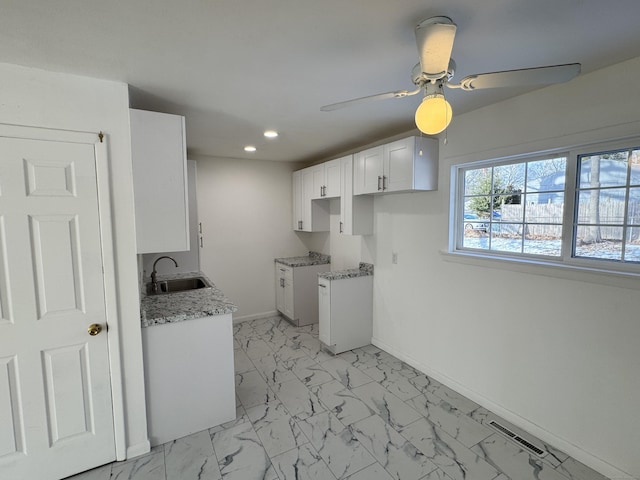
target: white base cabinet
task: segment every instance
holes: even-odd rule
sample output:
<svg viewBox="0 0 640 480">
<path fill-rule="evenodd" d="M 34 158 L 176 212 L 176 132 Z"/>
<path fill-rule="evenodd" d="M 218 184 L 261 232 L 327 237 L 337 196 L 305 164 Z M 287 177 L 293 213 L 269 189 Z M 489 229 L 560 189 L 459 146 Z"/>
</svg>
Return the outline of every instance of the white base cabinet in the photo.
<svg viewBox="0 0 640 480">
<path fill-rule="evenodd" d="M 299 266 L 293 267 L 276 262 L 275 266 L 276 282 L 276 308 L 292 323 L 296 326 L 301 326 L 318 323 L 318 290 L 317 285 L 318 273 L 330 271 L 330 264 Z"/>
<path fill-rule="evenodd" d="M 359 277 L 333 280 L 319 277 L 318 282 L 319 339 L 330 352 L 336 354 L 370 344 L 372 339 L 373 281 L 372 275 Z"/>
<path fill-rule="evenodd" d="M 150 326 L 142 329 L 148 432 L 151 445 L 155 446 L 235 419 L 235 388 L 232 319 L 231 313 L 215 316 Z"/>
</svg>

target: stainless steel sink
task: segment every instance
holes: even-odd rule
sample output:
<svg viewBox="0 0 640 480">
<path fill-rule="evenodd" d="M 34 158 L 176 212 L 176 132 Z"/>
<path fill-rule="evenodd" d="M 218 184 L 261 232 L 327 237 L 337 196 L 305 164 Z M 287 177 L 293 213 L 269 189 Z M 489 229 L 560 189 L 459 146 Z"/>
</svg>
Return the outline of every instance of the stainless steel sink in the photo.
<svg viewBox="0 0 640 480">
<path fill-rule="evenodd" d="M 149 282 L 146 286 L 148 295 L 164 294 L 168 294 L 189 291 L 201 289 L 212 288 L 212 284 L 206 279 L 202 277 L 191 277 L 187 278 L 159 281 L 157 282 L 158 288 L 156 292 L 153 291 L 153 284 Z"/>
</svg>

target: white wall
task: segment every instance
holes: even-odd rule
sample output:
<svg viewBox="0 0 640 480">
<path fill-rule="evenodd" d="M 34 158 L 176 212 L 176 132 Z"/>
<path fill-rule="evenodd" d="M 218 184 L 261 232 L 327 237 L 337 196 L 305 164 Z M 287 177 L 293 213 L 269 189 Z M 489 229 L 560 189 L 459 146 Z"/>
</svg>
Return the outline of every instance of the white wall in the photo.
<svg viewBox="0 0 640 480">
<path fill-rule="evenodd" d="M 375 200 L 375 237 L 363 240 L 364 249 L 371 252 L 375 264 L 374 337 L 377 344 L 407 360 L 504 417 L 605 474 L 640 477 L 640 416 L 637 411 L 640 400 L 640 283 L 637 279 L 626 282 L 578 273 L 563 278 L 548 268 L 507 268 L 494 262 L 463 263 L 441 253 L 448 246 L 450 166 L 457 163 L 640 134 L 640 98 L 633 89 L 640 74 L 640 58 L 607 69 L 579 77 L 569 83 L 550 87 L 463 115 L 455 116 L 449 130 L 448 146 L 441 143 L 439 189 L 435 192 L 378 196 Z M 391 252 L 398 252 L 398 265 L 391 265 Z"/>
<path fill-rule="evenodd" d="M 245 320 L 275 313 L 275 287 L 274 258 L 306 255 L 310 249 L 319 249 L 328 253 L 327 234 L 297 234 L 292 229 L 292 172 L 296 167 L 290 163 L 207 157 L 193 157 L 197 162 L 197 191 L 199 216 L 202 223 L 205 247 L 201 249 L 201 270 L 239 307 L 233 320 Z"/>
<path fill-rule="evenodd" d="M 136 455 L 148 450 L 146 424 L 138 291 L 133 195 L 128 106 L 128 90 L 125 84 L 54 73 L 0 63 L 0 123 L 89 132 L 105 132 L 108 146 L 111 175 L 111 187 L 116 281 L 125 402 L 127 455 Z"/>
</svg>

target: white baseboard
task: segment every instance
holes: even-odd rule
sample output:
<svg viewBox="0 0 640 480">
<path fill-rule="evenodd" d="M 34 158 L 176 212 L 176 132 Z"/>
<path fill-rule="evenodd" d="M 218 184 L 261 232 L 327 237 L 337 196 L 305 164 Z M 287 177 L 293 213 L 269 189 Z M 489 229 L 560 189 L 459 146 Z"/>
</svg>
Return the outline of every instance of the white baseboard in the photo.
<svg viewBox="0 0 640 480">
<path fill-rule="evenodd" d="M 126 458 L 129 459 L 133 458 L 149 453 L 151 449 L 150 443 L 148 439 L 147 440 L 138 444 L 127 447 L 126 454 Z"/>
<path fill-rule="evenodd" d="M 280 314 L 277 310 L 272 310 L 274 311 L 269 311 L 255 314 L 240 316 L 236 317 L 234 313 L 233 318 L 233 323 L 238 323 L 246 321 L 249 321 L 261 318 L 270 317 L 275 316 Z"/>
<path fill-rule="evenodd" d="M 511 423 L 570 456 L 582 463 L 611 479 L 628 480 L 635 480 L 631 475 L 622 471 L 603 460 L 587 452 L 579 447 L 532 423 L 528 420 L 509 410 L 459 383 L 447 376 L 423 364 L 374 337 L 372 340 L 372 344 L 398 358 L 406 363 L 487 409 Z"/>
</svg>

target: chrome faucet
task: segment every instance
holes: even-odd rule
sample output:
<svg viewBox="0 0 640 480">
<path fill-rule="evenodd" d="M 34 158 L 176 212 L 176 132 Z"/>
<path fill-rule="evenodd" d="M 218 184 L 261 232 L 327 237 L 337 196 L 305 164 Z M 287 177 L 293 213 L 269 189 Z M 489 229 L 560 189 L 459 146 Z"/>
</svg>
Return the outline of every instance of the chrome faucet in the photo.
<svg viewBox="0 0 640 480">
<path fill-rule="evenodd" d="M 165 258 L 170 260 L 174 262 L 176 269 L 178 266 L 178 264 L 176 260 L 169 256 L 160 256 L 154 261 L 153 265 L 153 269 L 151 274 L 152 292 L 157 294 L 158 290 L 157 273 L 156 269 L 156 265 L 158 261 Z"/>
</svg>

